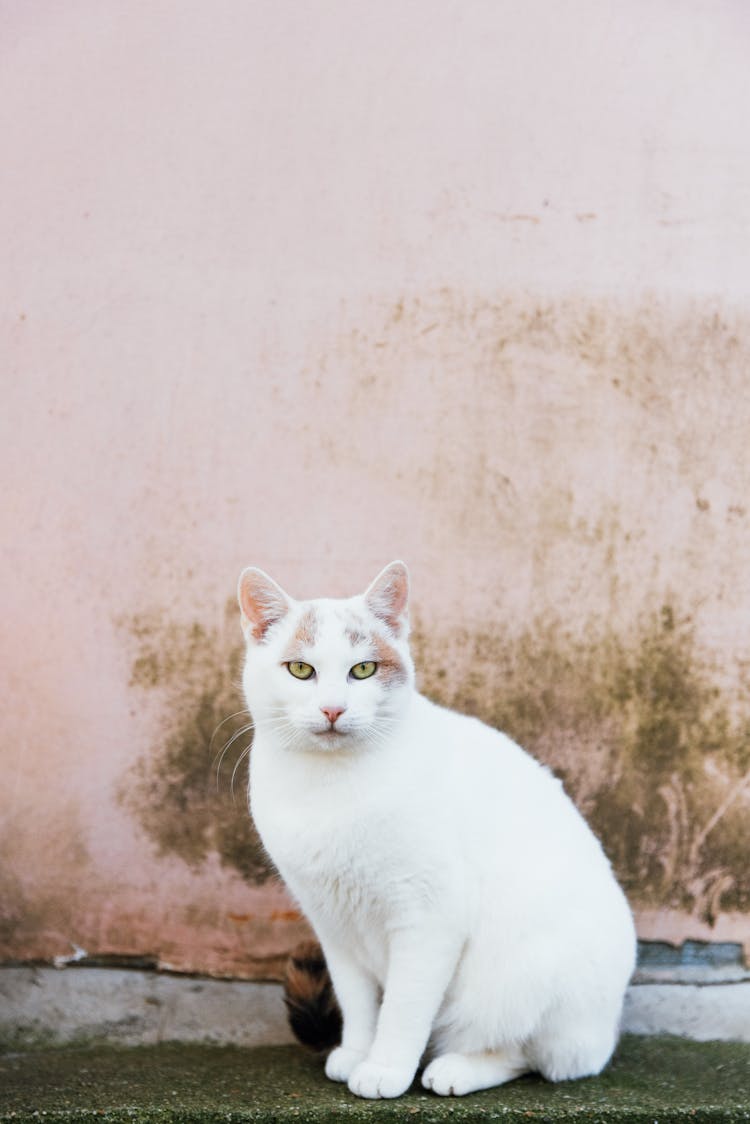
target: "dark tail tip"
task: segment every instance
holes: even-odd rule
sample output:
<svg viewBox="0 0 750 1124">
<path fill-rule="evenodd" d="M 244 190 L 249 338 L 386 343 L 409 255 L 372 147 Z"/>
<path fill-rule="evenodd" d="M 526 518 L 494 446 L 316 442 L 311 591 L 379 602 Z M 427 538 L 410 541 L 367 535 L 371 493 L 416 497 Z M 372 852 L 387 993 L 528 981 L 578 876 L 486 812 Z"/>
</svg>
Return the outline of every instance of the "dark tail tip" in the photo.
<svg viewBox="0 0 750 1124">
<path fill-rule="evenodd" d="M 296 947 L 287 964 L 284 982 L 284 998 L 291 1029 L 300 1042 L 316 1051 L 329 1050 L 341 1042 L 342 1020 L 322 950 L 318 942 L 308 941 Z"/>
</svg>

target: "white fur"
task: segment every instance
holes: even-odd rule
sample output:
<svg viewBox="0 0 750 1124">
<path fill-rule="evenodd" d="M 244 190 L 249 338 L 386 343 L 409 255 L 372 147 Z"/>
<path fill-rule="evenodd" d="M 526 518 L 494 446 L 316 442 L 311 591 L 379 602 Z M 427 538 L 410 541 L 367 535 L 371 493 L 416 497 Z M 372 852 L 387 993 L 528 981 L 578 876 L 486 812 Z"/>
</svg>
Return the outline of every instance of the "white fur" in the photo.
<svg viewBox="0 0 750 1124">
<path fill-rule="evenodd" d="M 501 1083 L 532 1069 L 553 1081 L 595 1074 L 607 1063 L 616 1042 L 624 992 L 634 965 L 634 931 L 629 908 L 599 844 L 555 778 L 503 734 L 475 720 L 434 705 L 414 690 L 405 611 L 406 571 L 396 562 L 375 580 L 367 594 L 344 601 L 285 602 L 286 609 L 259 640 L 249 631 L 244 688 L 256 728 L 251 758 L 250 792 L 253 817 L 269 854 L 314 927 L 323 947 L 344 1017 L 343 1044 L 329 1055 L 325 1072 L 363 1097 L 397 1097 L 410 1086 L 426 1047 L 433 1059 L 423 1073 L 422 1084 L 440 1094 L 459 1094 Z M 356 618 L 361 632 L 377 631 L 401 654 L 408 681 L 389 686 L 378 676 L 356 682 L 348 672 L 355 662 L 377 658 L 366 642 L 354 650 L 344 631 Z M 313 606 L 319 626 L 315 643 L 290 657 L 287 649 L 300 620 Z M 262 599 L 263 574 L 256 570 L 242 574 L 243 622 Z M 292 677 L 283 661 L 290 658 L 311 663 L 317 674 L 305 682 Z M 346 707 L 339 720 L 344 735 L 324 734 L 328 722 L 320 707 Z M 383 606 L 390 596 L 395 612 L 387 624 Z"/>
</svg>

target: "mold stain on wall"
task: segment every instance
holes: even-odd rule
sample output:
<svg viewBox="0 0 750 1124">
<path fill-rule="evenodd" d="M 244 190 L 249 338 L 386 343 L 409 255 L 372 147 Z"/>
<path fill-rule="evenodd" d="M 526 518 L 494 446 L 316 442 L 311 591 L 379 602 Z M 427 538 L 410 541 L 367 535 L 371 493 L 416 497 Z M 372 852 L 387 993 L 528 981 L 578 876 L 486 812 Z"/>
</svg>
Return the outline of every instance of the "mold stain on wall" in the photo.
<svg viewBox="0 0 750 1124">
<path fill-rule="evenodd" d="M 670 603 L 645 618 L 627 639 L 595 621 L 575 637 L 558 621 L 539 621 L 519 635 L 505 635 L 496 627 L 439 634 L 417 619 L 412 638 L 421 689 L 437 702 L 477 716 L 508 733 L 558 773 L 601 839 L 634 906 L 675 908 L 712 923 L 721 911 L 750 911 L 750 698 L 731 697 L 696 642 L 692 621 Z M 139 648 L 131 671 L 134 689 L 161 692 L 164 710 L 163 732 L 122 781 L 121 798 L 161 853 L 177 856 L 196 869 L 213 853 L 250 883 L 263 883 L 273 872 L 250 819 L 245 797 L 246 764 L 242 756 L 252 739 L 246 712 L 237 713 L 242 645 L 226 638 L 232 631 L 141 617 L 131 623 Z M 234 623 L 234 604 L 226 612 Z"/>
<path fill-rule="evenodd" d="M 381 460 L 375 497 L 390 512 L 402 496 L 410 527 L 418 517 L 423 558 L 470 559 L 482 600 L 481 619 L 499 622 L 463 628 L 439 624 L 436 613 L 414 631 L 415 653 L 423 687 L 430 696 L 506 730 L 558 773 L 599 834 L 635 907 L 679 910 L 711 923 L 721 912 L 750 911 L 750 703 L 732 666 L 748 589 L 747 457 L 749 320 L 745 312 L 697 303 L 669 306 L 647 300 L 628 308 L 615 301 L 470 294 L 446 289 L 342 312 L 340 330 L 313 340 L 301 378 L 274 385 L 278 416 L 292 415 L 300 397 L 312 417 L 343 413 L 347 420 L 324 444 L 313 426 L 300 446 L 311 470 L 320 471 L 322 449 L 331 487 L 371 464 L 374 427 L 394 454 Z M 121 798 L 159 849 L 199 868 L 211 854 L 250 882 L 263 882 L 271 872 L 248 814 L 244 797 L 245 764 L 237 760 L 252 738 L 249 731 L 232 740 L 245 723 L 238 684 L 241 655 L 233 603 L 225 630 L 142 615 L 130 623 L 138 647 L 132 687 L 158 697 L 163 716 L 150 751 L 123 780 Z M 714 667 L 704 640 L 713 634 Z M 425 431 L 429 442 L 405 440 Z"/>
<path fill-rule="evenodd" d="M 364 305 L 343 308 L 324 329 L 311 334 L 301 375 L 282 391 L 288 413 L 301 398 L 310 417 L 340 417 L 346 424 L 327 427 L 324 442 L 315 425 L 300 443 L 306 467 L 338 496 L 358 474 L 366 474 L 386 531 L 393 529 L 395 553 L 406 553 L 399 541 L 416 539 L 420 553 L 441 565 L 470 557 L 479 596 L 491 596 L 518 625 L 547 605 L 582 614 L 616 616 L 618 628 L 628 628 L 649 594 L 661 601 L 675 589 L 686 604 L 712 602 L 700 621 L 730 651 L 748 643 L 735 606 L 750 599 L 750 525 L 745 498 L 750 490 L 750 463 L 745 453 L 750 412 L 750 318 L 745 310 L 712 300 L 559 296 L 446 289 L 372 296 Z M 376 457 L 371 433 L 379 433 Z"/>
<path fill-rule="evenodd" d="M 713 924 L 720 911 L 750 911 L 750 699 L 729 697 L 697 645 L 691 621 L 667 603 L 656 614 L 646 617 L 628 641 L 594 622 L 586 631 L 586 641 L 572 637 L 559 622 L 539 622 L 519 636 L 504 636 L 496 629 L 455 634 L 437 643 L 424 627 L 415 628 L 414 646 L 423 691 L 437 701 L 476 716 L 511 735 L 557 773 L 601 839 L 634 906 L 676 908 Z"/>
<path fill-rule="evenodd" d="M 179 857 L 192 868 L 199 869 L 211 855 L 217 855 L 222 865 L 235 871 L 250 884 L 263 884 L 273 873 L 247 808 L 247 752 L 251 739 L 250 720 L 240 692 L 242 645 L 229 638 L 236 630 L 236 603 L 227 604 L 227 627 L 211 629 L 198 622 L 185 624 L 168 621 L 157 615 L 139 615 L 129 622 L 138 649 L 132 668 L 131 685 L 136 690 L 159 693 L 164 717 L 150 751 L 134 764 L 120 783 L 119 800 L 134 816 L 161 854 Z"/>
</svg>

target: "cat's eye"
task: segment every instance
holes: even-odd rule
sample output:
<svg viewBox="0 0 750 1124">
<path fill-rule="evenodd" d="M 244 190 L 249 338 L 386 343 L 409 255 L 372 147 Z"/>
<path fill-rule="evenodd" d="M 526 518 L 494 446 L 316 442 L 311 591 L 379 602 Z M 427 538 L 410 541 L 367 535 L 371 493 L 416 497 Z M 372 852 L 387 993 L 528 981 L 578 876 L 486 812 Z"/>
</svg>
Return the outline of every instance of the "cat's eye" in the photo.
<svg viewBox="0 0 750 1124">
<path fill-rule="evenodd" d="M 298 679 L 305 680 L 311 678 L 314 674 L 314 669 L 312 665 L 301 661 L 290 661 L 286 665 L 291 675 Z"/>
<path fill-rule="evenodd" d="M 350 670 L 352 677 L 358 680 L 363 680 L 369 678 L 376 672 L 377 665 L 374 661 L 363 661 L 353 666 Z"/>
</svg>

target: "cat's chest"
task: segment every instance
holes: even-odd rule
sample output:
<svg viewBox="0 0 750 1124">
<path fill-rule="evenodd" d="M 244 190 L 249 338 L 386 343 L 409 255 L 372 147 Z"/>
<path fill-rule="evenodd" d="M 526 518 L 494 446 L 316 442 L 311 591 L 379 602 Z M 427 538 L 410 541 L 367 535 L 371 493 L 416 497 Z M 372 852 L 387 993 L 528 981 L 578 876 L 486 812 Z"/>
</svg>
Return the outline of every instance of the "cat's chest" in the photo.
<svg viewBox="0 0 750 1124">
<path fill-rule="evenodd" d="M 252 778 L 252 812 L 264 843 L 285 880 L 309 908 L 355 918 L 364 912 L 383 911 L 390 890 L 396 889 L 392 873 L 399 871 L 397 883 L 408 867 L 409 846 L 399 825 L 404 821 L 392 796 L 367 786 L 367 777 L 353 778 L 352 783 L 327 783 L 307 778 L 278 777 L 261 767 L 254 770 Z"/>
<path fill-rule="evenodd" d="M 394 845 L 393 835 L 388 832 L 390 814 L 348 805 L 345 801 L 303 799 L 296 801 L 289 798 L 284 806 L 264 801 L 262 794 L 256 792 L 253 802 L 253 811 L 259 831 L 272 857 L 286 878 L 317 885 L 342 902 L 354 902 L 363 887 L 378 881 L 378 873 Z"/>
</svg>

